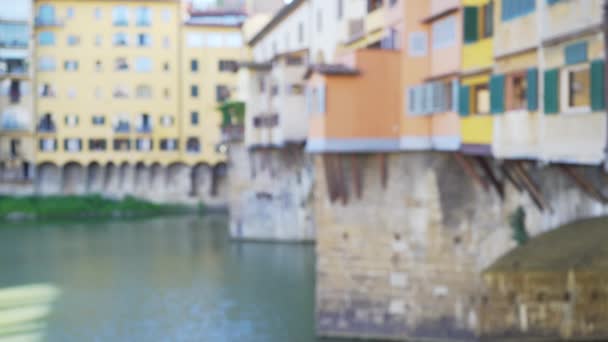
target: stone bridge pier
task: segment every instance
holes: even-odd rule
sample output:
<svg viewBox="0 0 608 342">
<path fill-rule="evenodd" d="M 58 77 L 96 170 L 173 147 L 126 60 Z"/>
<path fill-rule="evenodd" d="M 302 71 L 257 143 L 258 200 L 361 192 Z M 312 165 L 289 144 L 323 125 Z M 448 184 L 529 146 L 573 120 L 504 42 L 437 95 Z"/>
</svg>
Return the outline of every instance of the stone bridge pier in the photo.
<svg viewBox="0 0 608 342">
<path fill-rule="evenodd" d="M 518 253 L 510 218 L 520 207 L 524 209 L 527 231 L 531 238 L 528 246 L 533 246 L 537 238 L 567 223 L 608 213 L 602 193 L 606 189 L 600 168 L 563 166 L 539 166 L 523 161 L 495 162 L 485 158 L 439 153 L 410 153 L 375 155 L 320 155 L 315 157 L 315 220 L 317 224 L 317 330 L 320 335 L 404 340 L 471 341 L 508 337 L 515 341 L 523 341 L 527 338 L 544 338 L 549 341 L 570 338 L 608 337 L 608 312 L 606 308 L 608 275 L 599 273 L 579 274 L 568 268 L 548 267 L 534 274 L 534 258 L 516 275 L 505 270 L 504 264 L 517 268 L 519 264 L 509 263 L 510 253 Z M 541 265 L 551 265 L 575 256 L 559 254 L 560 244 L 556 244 L 552 259 Z M 601 299 L 604 306 L 591 307 L 576 300 L 583 297 Z M 594 298 L 587 286 L 598 287 Z"/>
<path fill-rule="evenodd" d="M 69 162 L 63 165 L 59 165 L 51 163 L 42 163 L 36 167 L 34 193 L 41 196 L 60 195 L 79 195 L 98 194 L 113 198 L 122 198 L 126 196 L 131 196 L 159 203 L 203 204 L 216 208 L 225 207 L 227 202 L 226 169 L 224 164 L 213 165 L 199 164 L 192 166 L 181 163 L 176 163 L 165 165 L 157 164 L 146 164 L 141 162 L 116 164 L 110 163 L 103 165 L 96 162 L 86 165 L 75 162 Z"/>
</svg>

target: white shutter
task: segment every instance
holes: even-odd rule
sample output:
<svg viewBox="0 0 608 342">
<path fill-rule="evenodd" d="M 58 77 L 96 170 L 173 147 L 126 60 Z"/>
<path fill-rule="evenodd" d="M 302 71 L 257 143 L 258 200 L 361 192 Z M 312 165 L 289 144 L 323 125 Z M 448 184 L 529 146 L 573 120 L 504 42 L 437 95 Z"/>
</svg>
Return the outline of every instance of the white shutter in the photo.
<svg viewBox="0 0 608 342">
<path fill-rule="evenodd" d="M 425 85 L 425 101 L 424 114 L 431 114 L 433 111 L 433 83 L 429 83 Z"/>
<path fill-rule="evenodd" d="M 416 87 L 416 102 L 415 100 L 416 106 L 416 114 L 420 115 L 425 113 L 424 112 L 424 104 L 425 96 L 424 85 L 420 85 Z"/>
<path fill-rule="evenodd" d="M 458 79 L 454 79 L 452 82 L 452 106 L 451 110 L 454 112 L 458 113 L 459 109 L 459 83 Z M 446 110 L 450 110 L 448 107 Z"/>
<path fill-rule="evenodd" d="M 321 113 L 325 113 L 326 111 L 326 87 L 327 86 L 323 85 L 319 87 L 318 92 L 319 99 L 318 100 L 318 106 L 319 104 L 318 112 Z"/>
<path fill-rule="evenodd" d="M 410 87 L 405 91 L 405 95 L 406 107 L 405 105 L 406 110 L 406 114 L 415 114 L 415 89 L 414 87 Z"/>
</svg>

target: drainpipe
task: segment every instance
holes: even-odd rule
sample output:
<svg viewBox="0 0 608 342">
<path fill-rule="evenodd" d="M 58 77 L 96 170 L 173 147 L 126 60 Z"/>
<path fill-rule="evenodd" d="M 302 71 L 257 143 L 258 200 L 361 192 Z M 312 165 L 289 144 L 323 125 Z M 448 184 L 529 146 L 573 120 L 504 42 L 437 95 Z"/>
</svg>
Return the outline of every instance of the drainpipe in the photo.
<svg viewBox="0 0 608 342">
<path fill-rule="evenodd" d="M 604 59 L 608 61 L 608 0 L 604 0 L 603 22 L 604 44 Z M 605 101 L 608 101 L 608 67 L 605 67 L 604 82 L 605 80 L 604 93 L 604 97 Z M 604 168 L 607 173 L 608 171 L 608 127 L 607 128 L 606 135 L 606 144 L 605 153 Z M 607 126 L 608 126 L 608 119 L 607 121 Z"/>
</svg>

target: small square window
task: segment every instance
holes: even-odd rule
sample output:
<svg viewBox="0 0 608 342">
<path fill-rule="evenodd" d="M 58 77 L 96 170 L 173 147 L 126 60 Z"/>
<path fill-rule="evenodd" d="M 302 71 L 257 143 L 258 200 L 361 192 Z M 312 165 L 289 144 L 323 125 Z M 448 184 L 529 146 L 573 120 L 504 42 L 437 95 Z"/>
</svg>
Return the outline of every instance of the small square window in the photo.
<svg viewBox="0 0 608 342">
<path fill-rule="evenodd" d="M 590 74 L 588 66 L 585 66 L 574 68 L 567 70 L 567 75 L 566 79 L 567 83 L 567 108 L 570 110 L 580 109 L 581 110 L 589 108 L 591 104 L 590 85 Z"/>
</svg>

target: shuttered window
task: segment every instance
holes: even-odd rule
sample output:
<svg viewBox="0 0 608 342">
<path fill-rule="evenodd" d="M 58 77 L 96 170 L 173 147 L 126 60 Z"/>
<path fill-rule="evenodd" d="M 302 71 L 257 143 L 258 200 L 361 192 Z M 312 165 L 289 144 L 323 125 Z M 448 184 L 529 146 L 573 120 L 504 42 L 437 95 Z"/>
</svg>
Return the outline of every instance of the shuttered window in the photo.
<svg viewBox="0 0 608 342">
<path fill-rule="evenodd" d="M 478 25 L 479 17 L 479 9 L 476 7 L 464 7 L 464 39 L 465 43 L 472 43 L 478 40 L 479 24 Z"/>
<path fill-rule="evenodd" d="M 605 62 L 602 60 L 596 60 L 591 63 L 590 74 L 591 72 L 591 107 L 593 111 L 599 111 L 605 109 L 605 99 L 604 95 L 605 91 Z"/>
<path fill-rule="evenodd" d="M 433 84 L 429 83 L 424 86 L 424 111 L 423 109 L 424 114 L 429 114 L 433 112 L 434 103 L 433 98 L 434 97 L 433 90 Z"/>
<path fill-rule="evenodd" d="M 451 93 L 452 99 L 451 107 L 450 109 L 454 112 L 458 112 L 459 110 L 459 92 L 460 86 L 458 80 L 457 81 L 456 79 L 452 81 L 452 95 Z"/>
<path fill-rule="evenodd" d="M 416 114 L 415 98 L 416 94 L 416 89 L 415 87 L 411 87 L 407 89 L 406 96 L 407 109 L 407 113 L 411 115 Z"/>
<path fill-rule="evenodd" d="M 461 86 L 459 92 L 459 114 L 464 117 L 469 115 L 469 104 L 470 100 L 469 93 L 470 88 L 467 86 Z"/>
<path fill-rule="evenodd" d="M 493 75 L 490 81 L 490 105 L 492 114 L 500 114 L 504 112 L 505 108 L 505 94 L 504 89 L 505 79 L 504 75 Z"/>
<path fill-rule="evenodd" d="M 536 111 L 538 108 L 538 71 L 535 67 L 527 71 L 527 96 L 528 110 L 532 111 Z"/>
<path fill-rule="evenodd" d="M 559 71 L 560 70 L 556 69 L 545 71 L 544 80 L 544 88 L 545 114 L 557 114 L 559 111 Z"/>
</svg>

